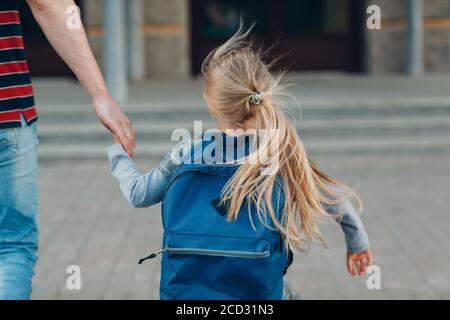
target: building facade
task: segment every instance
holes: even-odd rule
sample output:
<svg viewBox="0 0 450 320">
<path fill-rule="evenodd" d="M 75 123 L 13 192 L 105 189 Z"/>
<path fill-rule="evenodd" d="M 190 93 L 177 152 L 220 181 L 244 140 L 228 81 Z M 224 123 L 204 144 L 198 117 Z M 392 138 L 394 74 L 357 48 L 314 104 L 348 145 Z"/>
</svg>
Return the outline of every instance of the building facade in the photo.
<svg viewBox="0 0 450 320">
<path fill-rule="evenodd" d="M 189 26 L 189 8 L 188 1 L 181 0 L 142 0 L 142 13 L 143 17 L 142 30 L 144 41 L 145 73 L 146 77 L 158 78 L 159 77 L 188 77 L 190 74 L 190 62 L 189 41 L 190 37 Z M 104 44 L 103 39 L 104 34 L 102 24 L 104 17 L 102 13 L 102 0 L 90 0 L 83 3 L 83 19 L 86 26 L 88 36 L 96 56 L 98 57 L 99 61 L 103 60 L 103 49 Z"/>
<path fill-rule="evenodd" d="M 406 59 L 407 55 L 402 53 L 407 52 L 407 35 L 408 31 L 407 20 L 407 7 L 408 1 L 400 0 L 371 0 L 366 2 L 377 5 L 381 8 L 382 21 L 380 30 L 366 32 L 367 54 L 367 71 L 374 73 L 401 73 L 405 72 Z M 424 72 L 431 73 L 450 73 L 450 1 L 446 0 L 422 0 L 423 40 L 423 66 Z"/>
<path fill-rule="evenodd" d="M 221 43 L 235 31 L 241 14 L 247 22 L 256 21 L 255 35 L 257 40 L 269 45 L 278 42 L 274 53 L 285 56 L 284 62 L 294 70 L 339 70 L 353 72 L 392 73 L 403 73 L 407 71 L 411 39 L 421 42 L 415 45 L 425 72 L 430 73 L 450 72 L 450 1 L 446 0 L 248 0 L 81 0 L 76 3 L 81 7 L 82 15 L 91 45 L 100 63 L 104 66 L 105 47 L 110 45 L 105 39 L 105 13 L 108 5 L 115 2 L 119 5 L 126 21 L 123 27 L 128 38 L 130 21 L 137 18 L 142 45 L 127 43 L 129 56 L 131 51 L 140 48 L 138 55 L 128 59 L 128 64 L 133 63 L 141 56 L 143 61 L 136 67 L 142 69 L 145 78 L 187 78 L 199 73 L 202 60 L 211 49 Z M 62 62 L 58 62 L 54 53 L 33 22 L 27 22 L 24 26 L 32 73 L 36 76 L 62 76 L 71 74 Z M 367 7 L 373 4 L 379 6 L 381 15 L 381 30 L 370 30 L 366 29 Z M 422 23 L 419 37 L 412 33 L 409 24 L 412 8 L 420 15 Z M 139 9 L 127 14 L 130 3 L 134 3 Z M 411 3 L 419 4 L 420 10 L 415 7 L 411 7 Z M 24 7 L 24 16 L 30 18 Z"/>
</svg>

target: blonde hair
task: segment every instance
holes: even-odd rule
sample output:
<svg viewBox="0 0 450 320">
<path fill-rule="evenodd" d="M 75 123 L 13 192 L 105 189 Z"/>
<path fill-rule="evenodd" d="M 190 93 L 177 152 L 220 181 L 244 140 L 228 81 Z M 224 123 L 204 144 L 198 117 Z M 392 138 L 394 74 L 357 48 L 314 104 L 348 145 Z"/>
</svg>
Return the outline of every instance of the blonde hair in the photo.
<svg viewBox="0 0 450 320">
<path fill-rule="evenodd" d="M 244 32 L 241 26 L 237 33 L 222 45 L 210 53 L 203 63 L 202 70 L 205 80 L 205 94 L 210 112 L 216 119 L 239 126 L 252 118 L 256 133 L 261 129 L 268 129 L 269 134 L 260 141 L 257 149 L 267 151 L 270 155 L 268 161 L 261 161 L 254 152 L 247 157 L 253 160 L 244 162 L 222 190 L 222 202 L 228 205 L 228 217 L 230 221 L 237 219 L 241 206 L 245 203 L 249 209 L 252 204 L 257 208 L 258 216 L 262 222 L 267 222 L 269 217 L 273 222 L 273 226 L 282 233 L 289 248 L 302 251 L 308 248 L 312 239 L 325 245 L 317 224 L 317 219 L 328 215 L 325 208 L 330 205 L 339 205 L 350 199 L 355 200 L 361 209 L 361 202 L 357 194 L 351 189 L 319 170 L 309 158 L 293 124 L 281 108 L 285 105 L 286 96 L 290 96 L 286 89 L 287 85 L 283 83 L 284 73 L 274 76 L 271 71 L 272 66 L 263 62 L 261 50 L 258 50 L 249 38 L 251 28 Z M 283 211 L 280 220 L 272 204 L 273 191 L 278 175 L 282 180 L 284 199 Z M 275 159 L 278 165 L 277 174 L 265 175 L 260 173 L 268 164 L 275 163 Z M 249 97 L 258 94 L 257 101 Z"/>
</svg>

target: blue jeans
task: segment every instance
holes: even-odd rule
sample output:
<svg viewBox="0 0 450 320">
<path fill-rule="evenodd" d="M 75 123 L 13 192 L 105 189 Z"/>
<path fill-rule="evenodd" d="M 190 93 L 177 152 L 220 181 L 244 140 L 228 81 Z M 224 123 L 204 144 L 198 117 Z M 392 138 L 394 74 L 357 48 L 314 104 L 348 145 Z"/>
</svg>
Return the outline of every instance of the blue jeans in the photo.
<svg viewBox="0 0 450 320">
<path fill-rule="evenodd" d="M 37 177 L 37 147 L 38 143 L 36 125 L 27 126 L 23 122 L 22 127 L 9 129 L 0 129 L 0 300 L 21 299 L 19 300 L 29 299 L 31 294 L 31 281 L 34 273 L 33 269 L 37 260 L 38 238 L 38 233 L 36 217 L 38 202 Z"/>
</svg>

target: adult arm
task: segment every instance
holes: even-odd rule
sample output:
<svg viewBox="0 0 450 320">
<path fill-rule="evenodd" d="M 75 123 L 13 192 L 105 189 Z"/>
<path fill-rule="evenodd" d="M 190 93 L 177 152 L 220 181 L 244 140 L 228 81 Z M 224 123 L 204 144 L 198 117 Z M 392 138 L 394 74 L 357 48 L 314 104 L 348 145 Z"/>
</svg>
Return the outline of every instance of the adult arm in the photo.
<svg viewBox="0 0 450 320">
<path fill-rule="evenodd" d="M 35 18 L 52 46 L 74 73 L 91 98 L 96 115 L 105 127 L 118 136 L 125 149 L 129 155 L 133 154 L 135 143 L 135 134 L 130 121 L 111 96 L 108 90 L 101 72 L 88 42 L 84 28 L 81 23 L 79 28 L 68 28 L 66 24 L 69 15 L 66 10 L 75 4 L 73 0 L 27 0 Z"/>
</svg>

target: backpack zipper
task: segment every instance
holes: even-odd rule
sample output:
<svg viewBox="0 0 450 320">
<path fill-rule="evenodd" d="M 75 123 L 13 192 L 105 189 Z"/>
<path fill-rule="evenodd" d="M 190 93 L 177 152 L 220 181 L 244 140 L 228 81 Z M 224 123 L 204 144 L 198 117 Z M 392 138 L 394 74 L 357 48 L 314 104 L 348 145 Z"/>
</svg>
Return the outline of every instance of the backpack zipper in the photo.
<svg viewBox="0 0 450 320">
<path fill-rule="evenodd" d="M 262 258 L 270 256 L 270 251 L 268 250 L 261 252 L 234 251 L 224 250 L 203 249 L 191 248 L 169 248 L 168 246 L 167 251 L 172 254 L 187 254 L 196 255 L 219 256 L 229 257 L 248 258 Z"/>
<path fill-rule="evenodd" d="M 144 261 L 155 258 L 160 254 L 166 251 L 167 251 L 166 247 L 165 249 L 163 249 L 157 252 L 153 253 L 146 257 L 139 259 L 138 264 L 142 264 Z"/>
<path fill-rule="evenodd" d="M 139 260 L 139 264 L 142 264 L 145 260 L 152 259 L 156 257 L 160 254 L 166 251 L 171 254 L 184 255 L 182 254 L 190 255 L 218 256 L 226 257 L 249 258 L 264 258 L 270 256 L 270 251 L 268 250 L 261 252 L 234 251 L 224 250 L 201 249 L 193 248 L 175 248 L 167 247 L 159 251 Z"/>
</svg>

